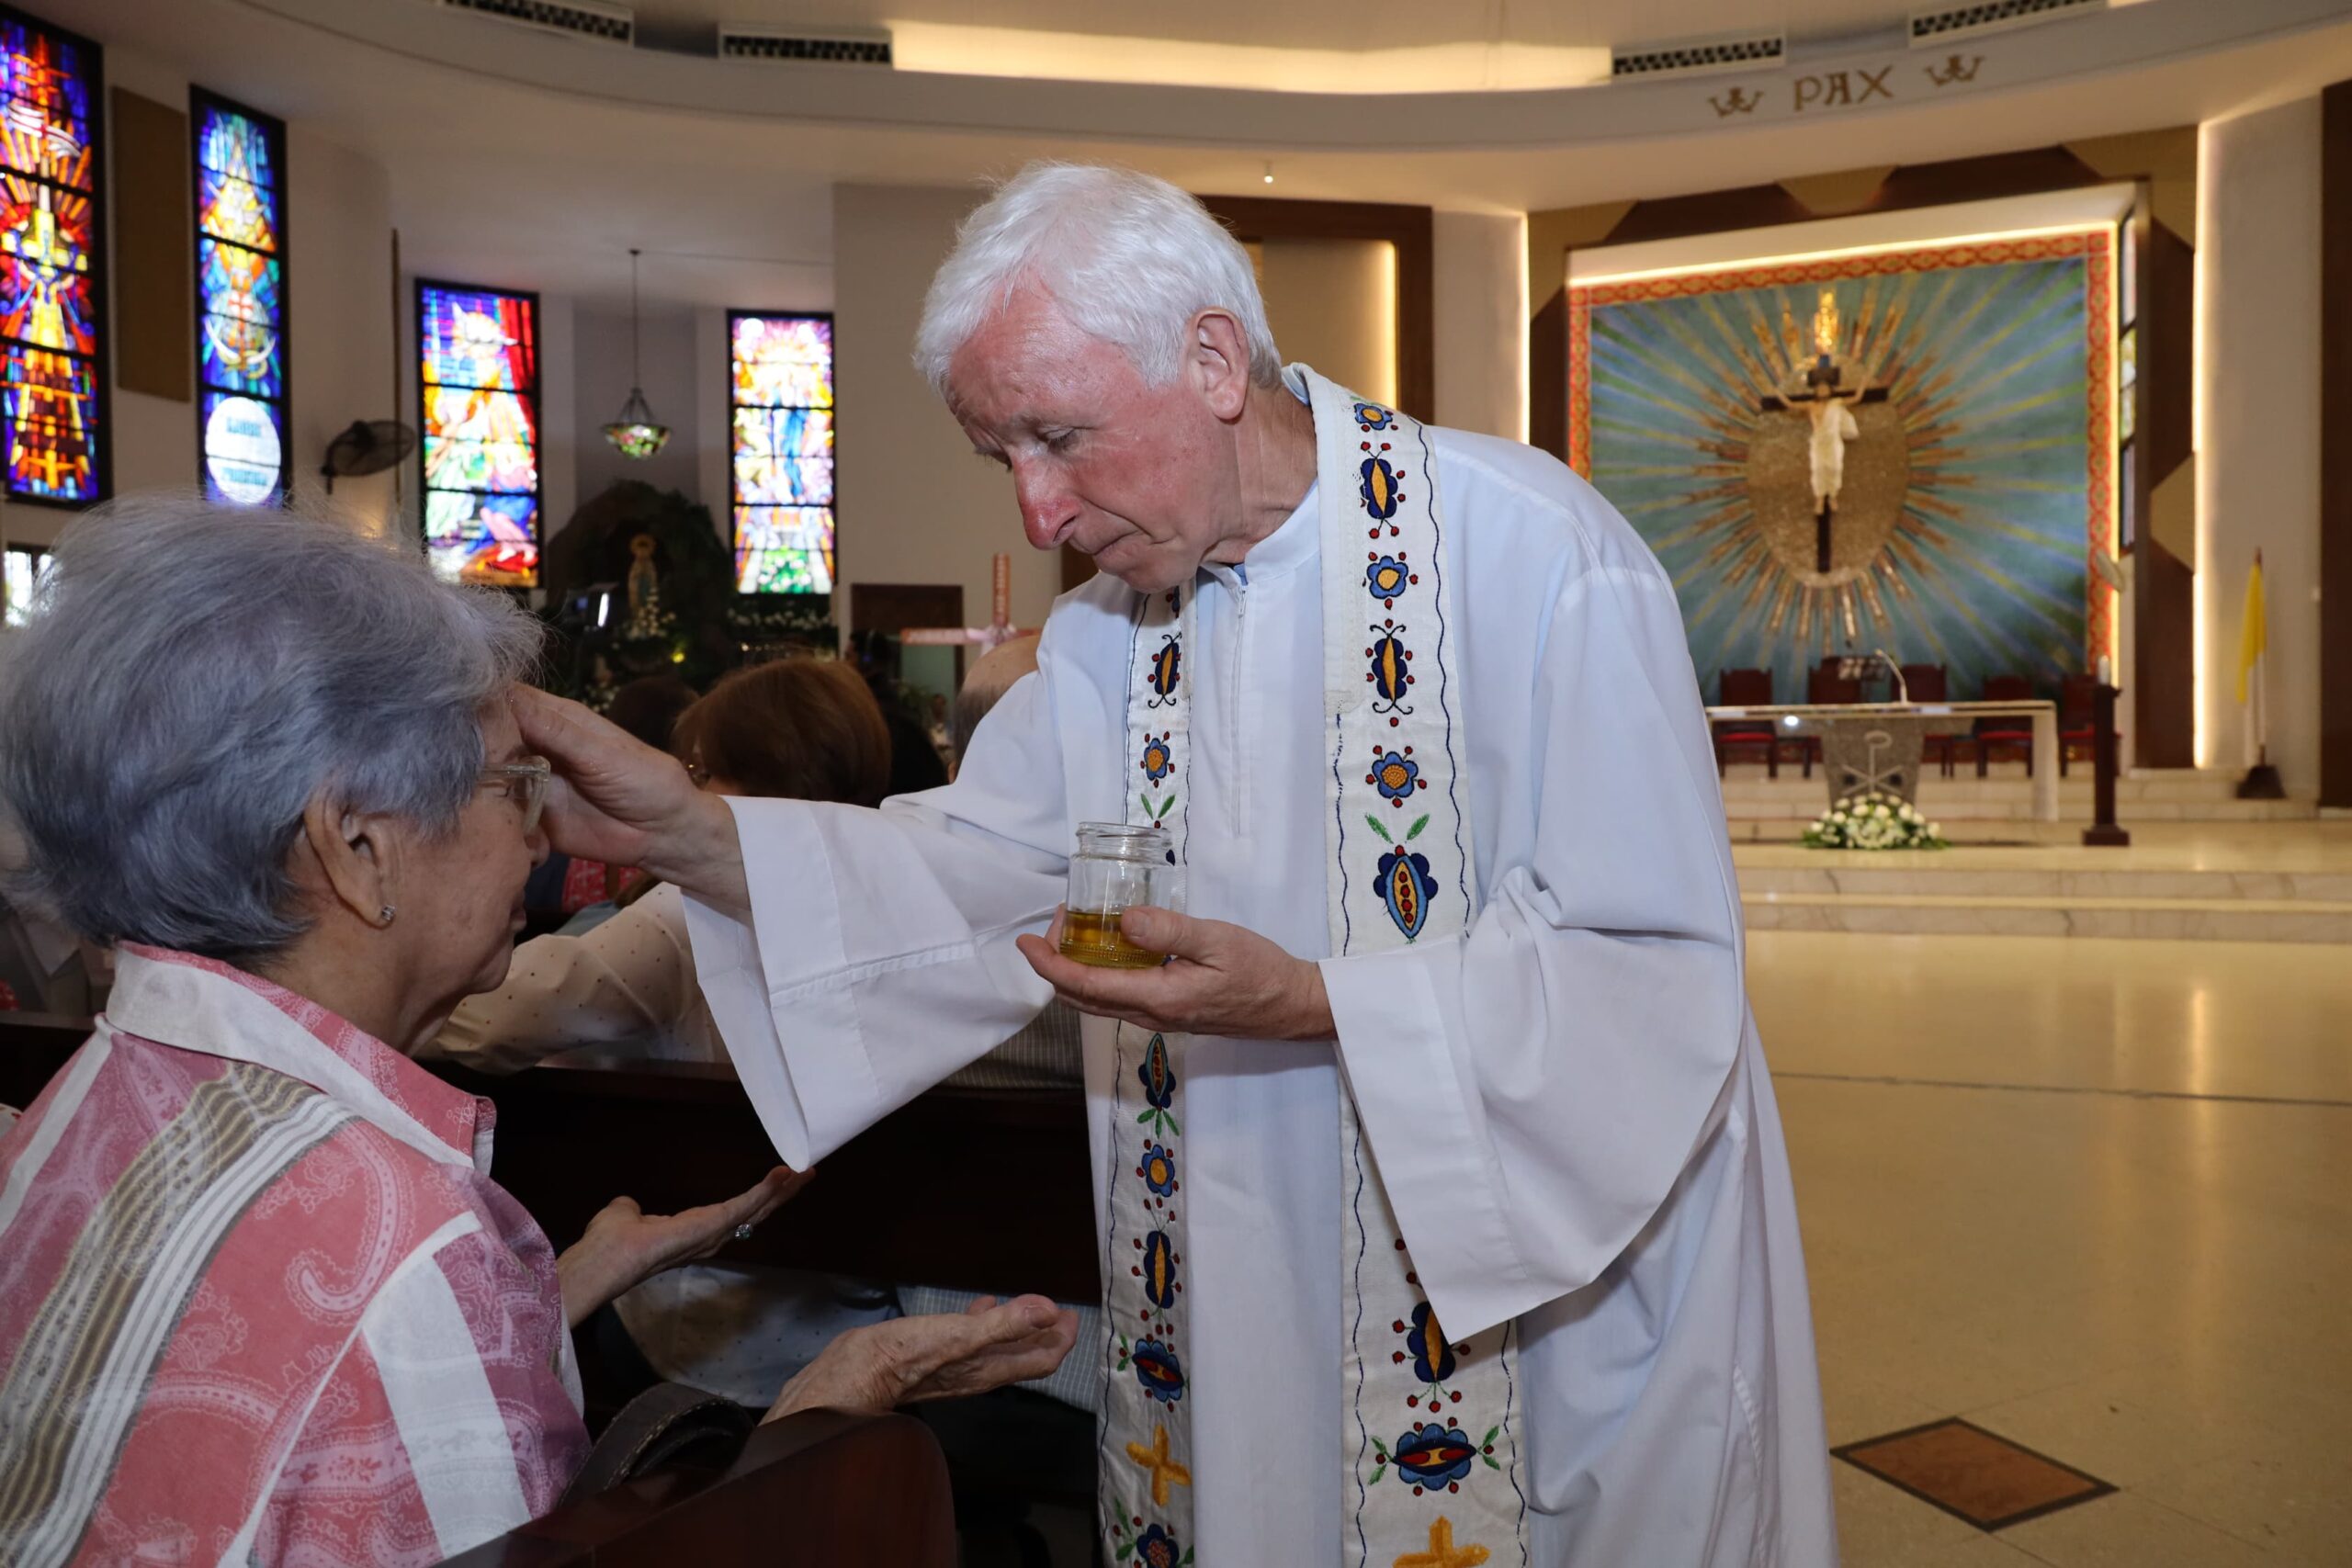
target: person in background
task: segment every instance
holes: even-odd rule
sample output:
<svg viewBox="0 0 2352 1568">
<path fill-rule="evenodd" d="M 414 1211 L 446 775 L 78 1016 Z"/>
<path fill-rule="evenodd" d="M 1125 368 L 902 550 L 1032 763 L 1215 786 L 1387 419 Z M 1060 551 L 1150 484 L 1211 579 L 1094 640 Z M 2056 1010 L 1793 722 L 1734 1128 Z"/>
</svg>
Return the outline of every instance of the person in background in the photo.
<svg viewBox="0 0 2352 1568">
<path fill-rule="evenodd" d="M 783 1202 L 799 1179 L 780 1168 L 736 1199 L 663 1217 L 616 1199 L 562 1255 L 491 1177 L 492 1109 L 409 1059 L 463 997 L 503 980 L 529 869 L 543 856 L 548 763 L 526 753 L 510 703 L 539 649 L 537 625 L 502 596 L 439 583 L 419 558 L 290 509 L 237 510 L 175 498 L 116 505 L 70 528 L 56 552 L 49 592 L 0 672 L 0 805 L 26 847 L 17 892 L 119 957 L 114 991 L 94 1033 L 0 1141 L 0 1560 L 427 1564 L 485 1541 L 553 1507 L 590 1451 L 569 1328 L 635 1281 L 715 1247 Z M 820 1405 L 879 1408 L 1043 1374 L 1067 1353 L 1075 1322 L 1035 1297 L 952 1318 L 905 1318 L 840 1337 L 775 1397 L 771 1416 Z"/>
<path fill-rule="evenodd" d="M 853 633 L 850 641 L 851 656 L 883 713 L 891 745 L 888 796 L 917 793 L 946 784 L 948 776 L 945 764 L 931 740 L 925 723 L 910 705 L 909 691 L 898 679 L 898 652 L 887 633 Z"/>
<path fill-rule="evenodd" d="M 611 866 L 600 862 L 577 862 L 558 852 L 534 871 L 526 889 L 526 935 L 535 937 L 562 928 L 586 911 L 605 906 L 582 924 L 590 927 L 607 917 L 619 894 L 639 878 L 635 868 Z M 660 750 L 669 751 L 676 721 L 699 699 L 695 688 L 676 674 L 657 674 L 635 678 L 616 689 L 605 716 L 634 738 Z"/>
</svg>

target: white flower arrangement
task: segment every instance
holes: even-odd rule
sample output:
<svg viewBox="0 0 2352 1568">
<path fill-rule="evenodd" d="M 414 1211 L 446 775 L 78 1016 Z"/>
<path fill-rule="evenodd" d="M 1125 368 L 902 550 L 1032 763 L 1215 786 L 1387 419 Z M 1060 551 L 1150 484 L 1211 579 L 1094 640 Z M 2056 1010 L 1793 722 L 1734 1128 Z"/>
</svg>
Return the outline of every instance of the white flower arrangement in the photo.
<svg viewBox="0 0 2352 1568">
<path fill-rule="evenodd" d="M 1843 798 L 1805 828 L 1802 840 L 1807 847 L 1854 850 L 1937 850 L 1950 847 L 1938 824 L 1926 819 L 1912 804 L 1882 791 L 1870 791 Z"/>
</svg>

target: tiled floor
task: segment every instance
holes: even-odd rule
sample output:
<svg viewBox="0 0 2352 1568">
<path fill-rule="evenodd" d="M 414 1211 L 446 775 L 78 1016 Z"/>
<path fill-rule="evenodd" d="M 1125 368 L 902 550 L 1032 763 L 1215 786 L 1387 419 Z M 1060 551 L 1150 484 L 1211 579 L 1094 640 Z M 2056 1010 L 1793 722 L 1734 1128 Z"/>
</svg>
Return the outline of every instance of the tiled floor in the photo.
<svg viewBox="0 0 2352 1568">
<path fill-rule="evenodd" d="M 2352 1563 L 2352 964 L 2330 948 L 2222 943 L 1759 932 L 1750 939 L 1750 983 L 1789 1132 L 1811 1267 L 1831 1443 L 1838 1445 L 1956 1416 L 2117 1485 L 2116 1494 L 1987 1534 L 1841 1462 L 1837 1479 L 1848 1568 L 1992 1568 Z"/>
</svg>

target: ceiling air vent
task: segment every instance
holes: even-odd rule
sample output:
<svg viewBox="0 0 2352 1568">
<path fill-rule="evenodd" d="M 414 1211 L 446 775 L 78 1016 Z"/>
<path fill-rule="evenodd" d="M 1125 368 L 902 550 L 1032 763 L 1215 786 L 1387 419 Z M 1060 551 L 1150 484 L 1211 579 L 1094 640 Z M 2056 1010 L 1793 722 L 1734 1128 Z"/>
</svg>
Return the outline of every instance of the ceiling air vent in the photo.
<svg viewBox="0 0 2352 1568">
<path fill-rule="evenodd" d="M 891 34 L 886 29 L 847 28 L 831 29 L 803 27 L 773 27 L 729 23 L 720 27 L 718 47 L 722 58 L 830 62 L 890 67 L 893 62 Z"/>
<path fill-rule="evenodd" d="M 1611 80 L 1648 79 L 1777 67 L 1784 61 L 1785 35 L 1774 33 L 1691 40 L 1663 45 L 1612 49 Z"/>
<path fill-rule="evenodd" d="M 475 13 L 563 34 L 627 45 L 634 42 L 635 18 L 631 8 L 594 0 L 440 0 L 444 7 Z"/>
<path fill-rule="evenodd" d="M 1908 24 L 1908 39 L 1912 47 L 1935 47 L 1962 38 L 2020 27 L 2106 7 L 2109 0 L 1988 0 L 1984 3 L 1912 12 Z"/>
</svg>

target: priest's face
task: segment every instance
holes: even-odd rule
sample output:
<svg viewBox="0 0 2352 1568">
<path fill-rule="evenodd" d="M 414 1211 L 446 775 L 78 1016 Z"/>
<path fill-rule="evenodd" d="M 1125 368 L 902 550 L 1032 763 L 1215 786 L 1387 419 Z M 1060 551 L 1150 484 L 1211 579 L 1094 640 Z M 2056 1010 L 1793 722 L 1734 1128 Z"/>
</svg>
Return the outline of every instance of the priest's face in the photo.
<svg viewBox="0 0 2352 1568">
<path fill-rule="evenodd" d="M 1074 545 L 1107 572 L 1142 592 L 1157 592 L 1190 581 L 1204 558 L 1242 525 L 1234 427 L 1247 393 L 1247 362 L 1227 371 L 1214 348 L 1189 356 L 1179 375 L 1164 387 L 1148 386 L 1121 347 L 1080 332 L 1043 290 L 1023 287 L 967 340 L 950 363 L 948 404 L 978 453 L 1010 471 L 1028 540 L 1040 550 Z"/>
</svg>

